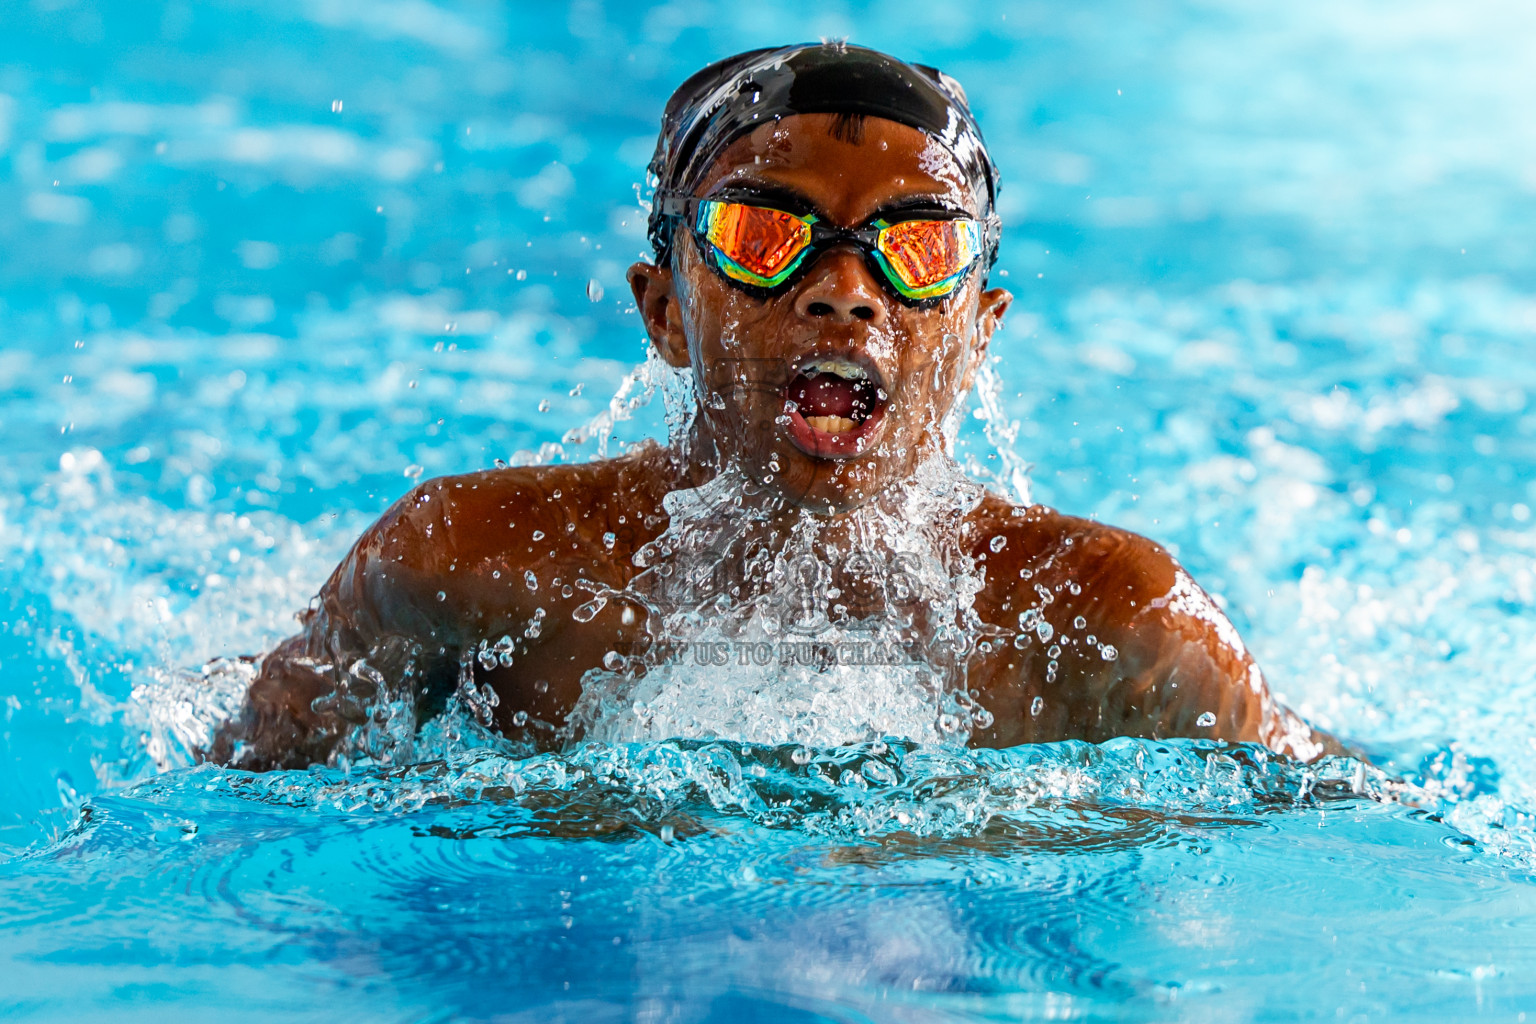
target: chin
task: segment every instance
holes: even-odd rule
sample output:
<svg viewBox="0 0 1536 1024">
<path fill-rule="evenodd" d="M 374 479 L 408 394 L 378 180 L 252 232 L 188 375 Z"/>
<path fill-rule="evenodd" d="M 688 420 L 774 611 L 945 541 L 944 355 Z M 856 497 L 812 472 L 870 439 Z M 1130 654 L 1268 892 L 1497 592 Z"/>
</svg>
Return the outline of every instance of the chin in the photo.
<svg viewBox="0 0 1536 1024">
<path fill-rule="evenodd" d="M 881 471 L 884 467 L 876 465 L 858 465 L 800 454 L 789 466 L 789 470 L 774 481 L 773 490 L 790 505 L 821 514 L 838 514 L 856 509 L 869 503 L 896 479 L 896 474 Z"/>
</svg>

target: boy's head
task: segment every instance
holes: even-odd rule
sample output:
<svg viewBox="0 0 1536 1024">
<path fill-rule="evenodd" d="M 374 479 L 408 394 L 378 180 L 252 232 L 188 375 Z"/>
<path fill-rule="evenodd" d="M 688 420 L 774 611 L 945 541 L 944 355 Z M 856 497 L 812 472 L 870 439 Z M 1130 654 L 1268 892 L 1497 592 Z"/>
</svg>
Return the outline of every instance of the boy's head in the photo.
<svg viewBox="0 0 1536 1024">
<path fill-rule="evenodd" d="M 1012 296 L 984 286 L 997 247 L 996 173 L 957 83 L 933 69 L 914 67 L 873 51 L 836 44 L 743 53 L 690 77 L 669 102 L 652 170 L 657 180 L 650 229 L 657 264 L 636 263 L 629 273 L 637 303 L 657 352 L 674 367 L 691 367 L 700 394 L 700 436 L 722 463 L 732 462 L 785 498 L 821 512 L 853 508 L 913 471 L 921 460 L 944 445 L 940 425 L 963 395 Z"/>
</svg>

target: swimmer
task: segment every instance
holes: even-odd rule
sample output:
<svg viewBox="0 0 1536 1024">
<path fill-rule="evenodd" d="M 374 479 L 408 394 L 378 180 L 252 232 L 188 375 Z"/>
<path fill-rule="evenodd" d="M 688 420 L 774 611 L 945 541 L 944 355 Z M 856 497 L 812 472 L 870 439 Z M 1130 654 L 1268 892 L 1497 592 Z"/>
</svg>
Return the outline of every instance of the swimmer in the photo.
<svg viewBox="0 0 1536 1024">
<path fill-rule="evenodd" d="M 433 717 L 456 695 L 473 704 L 491 729 L 541 750 L 582 739 L 582 691 L 621 655 L 656 643 L 655 606 L 629 599 L 680 502 L 664 500 L 726 477 L 743 482 L 732 504 L 770 546 L 812 517 L 834 547 L 839 528 L 949 459 L 953 422 L 1013 299 L 987 279 L 998 248 L 997 173 L 959 84 L 945 74 L 855 46 L 821 44 L 748 52 L 707 67 L 685 82 L 668 102 L 651 171 L 658 181 L 648 226 L 656 261 L 635 263 L 628 274 L 637 309 L 659 359 L 693 376 L 698 405 L 681 436 L 587 464 L 500 468 L 419 484 L 364 533 L 302 618 L 303 631 L 262 658 L 243 711 L 220 732 L 207 758 L 247 769 L 296 768 L 335 760 L 388 696 L 400 697 L 417 724 Z M 979 709 L 966 738 L 975 746 L 1136 737 L 1196 737 L 1260 743 L 1303 760 L 1341 751 L 1338 743 L 1278 704 L 1227 618 L 1160 545 L 1123 530 L 979 491 L 948 533 L 978 583 L 966 612 L 979 640 L 964 650 L 953 684 Z M 844 619 L 858 619 L 861 584 L 854 575 L 832 581 Z"/>
</svg>

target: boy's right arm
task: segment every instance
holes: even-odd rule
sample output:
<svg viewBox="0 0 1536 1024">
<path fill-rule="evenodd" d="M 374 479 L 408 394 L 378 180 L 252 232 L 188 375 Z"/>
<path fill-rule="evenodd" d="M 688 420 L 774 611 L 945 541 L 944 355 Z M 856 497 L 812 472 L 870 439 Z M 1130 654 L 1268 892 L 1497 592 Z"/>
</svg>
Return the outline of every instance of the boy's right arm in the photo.
<svg viewBox="0 0 1536 1024">
<path fill-rule="evenodd" d="M 459 653 L 457 633 L 425 588 L 435 588 L 440 553 L 451 548 L 452 515 L 445 507 L 442 481 L 429 481 L 403 498 L 364 533 L 321 590 L 316 604 L 302 616 L 302 632 L 282 642 L 262 659 L 242 712 L 221 729 L 206 757 L 211 761 L 249 770 L 303 768 L 314 763 L 327 763 L 345 737 L 369 718 L 382 699 L 410 695 L 418 706 L 445 699 L 457 683 Z"/>
</svg>

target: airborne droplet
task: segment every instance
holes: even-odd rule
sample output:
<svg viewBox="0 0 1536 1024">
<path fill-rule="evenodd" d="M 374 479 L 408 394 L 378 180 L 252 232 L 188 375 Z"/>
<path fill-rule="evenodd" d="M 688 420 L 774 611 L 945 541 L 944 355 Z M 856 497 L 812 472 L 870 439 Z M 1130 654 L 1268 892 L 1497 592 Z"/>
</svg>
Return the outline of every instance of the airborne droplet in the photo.
<svg viewBox="0 0 1536 1024">
<path fill-rule="evenodd" d="M 579 622 L 589 622 L 606 606 L 608 599 L 604 596 L 599 596 L 572 611 L 572 618 Z M 571 589 L 567 586 L 566 590 Z"/>
</svg>

